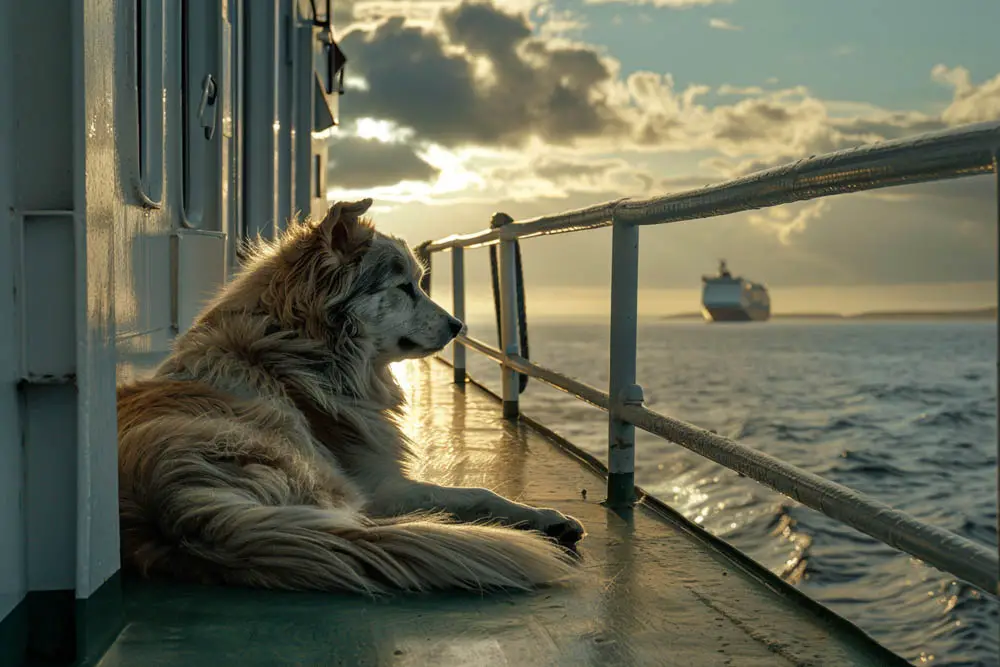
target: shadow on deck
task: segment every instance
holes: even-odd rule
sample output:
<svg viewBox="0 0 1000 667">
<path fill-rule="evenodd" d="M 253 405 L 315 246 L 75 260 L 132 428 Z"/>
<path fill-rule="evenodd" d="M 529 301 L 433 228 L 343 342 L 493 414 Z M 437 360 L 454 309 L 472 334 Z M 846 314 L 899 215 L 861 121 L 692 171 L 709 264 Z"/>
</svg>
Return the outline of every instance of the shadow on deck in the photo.
<svg viewBox="0 0 1000 667">
<path fill-rule="evenodd" d="M 447 667 L 482 665 L 675 665 L 679 666 L 732 665 L 739 667 L 787 665 L 906 665 L 851 625 L 817 605 L 669 510 L 646 501 L 625 517 L 603 508 L 604 481 L 598 472 L 528 424 L 503 421 L 496 399 L 476 386 L 457 387 L 451 383 L 451 369 L 437 360 L 401 364 L 397 372 L 411 400 L 408 430 L 422 456 L 414 476 L 444 484 L 484 486 L 527 503 L 551 506 L 580 518 L 589 533 L 581 545 L 581 577 L 572 584 L 530 594 L 410 596 L 375 602 L 352 596 L 267 592 L 125 581 L 127 626 L 98 665 L 157 667 L 300 665 L 377 665 Z"/>
</svg>

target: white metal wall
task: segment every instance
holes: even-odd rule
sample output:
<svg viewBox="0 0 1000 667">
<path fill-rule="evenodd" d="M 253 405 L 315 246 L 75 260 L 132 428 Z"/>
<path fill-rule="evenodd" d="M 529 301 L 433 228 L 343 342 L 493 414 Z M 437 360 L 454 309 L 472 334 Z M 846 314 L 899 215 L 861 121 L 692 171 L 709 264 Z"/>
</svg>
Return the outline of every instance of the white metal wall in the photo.
<svg viewBox="0 0 1000 667">
<path fill-rule="evenodd" d="M 20 664 L 28 645 L 25 619 L 34 636 L 49 635 L 48 623 L 35 618 L 37 608 L 62 625 L 62 634 L 30 648 L 50 658 L 75 653 L 78 658 L 117 630 L 115 574 L 119 571 L 116 384 L 148 372 L 237 263 L 234 244 L 244 236 L 243 223 L 266 205 L 268 218 L 282 220 L 294 205 L 309 213 L 323 209 L 322 183 L 311 175 L 316 154 L 321 171 L 325 170 L 324 139 L 312 119 L 316 110 L 337 108 L 329 93 L 319 89 L 320 26 L 313 25 L 310 4 L 291 0 L 254 0 L 253 11 L 269 17 L 273 47 L 264 58 L 244 60 L 246 0 L 0 0 L 0 664 Z M 249 117 L 244 113 L 244 82 L 260 80 L 276 87 L 271 104 Z M 249 160 L 261 159 L 269 178 L 260 181 L 264 197 L 244 199 L 244 170 Z M 102 611 L 89 618 L 88 605 L 98 598 Z M 201 31 L 201 39 L 184 40 L 185 31 Z M 253 142 L 270 137 L 263 150 Z M 296 190 L 295 175 L 307 186 Z M 29 595 L 42 602 L 22 604 Z"/>
</svg>

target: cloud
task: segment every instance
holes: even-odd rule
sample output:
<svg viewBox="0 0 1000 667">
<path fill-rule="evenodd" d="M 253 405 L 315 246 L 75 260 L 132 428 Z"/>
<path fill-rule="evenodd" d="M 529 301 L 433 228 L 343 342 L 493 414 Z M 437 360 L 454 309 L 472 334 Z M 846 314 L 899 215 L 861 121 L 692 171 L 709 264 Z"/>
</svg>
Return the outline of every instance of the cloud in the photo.
<svg viewBox="0 0 1000 667">
<path fill-rule="evenodd" d="M 597 159 L 589 156 L 574 156 L 571 152 L 560 155 L 542 155 L 519 160 L 486 170 L 487 178 L 492 190 L 504 198 L 517 202 L 546 198 L 565 199 L 581 193 L 627 193 L 631 196 L 641 196 L 650 192 L 657 179 L 644 169 L 634 167 L 622 158 Z"/>
<path fill-rule="evenodd" d="M 716 91 L 717 94 L 725 96 L 733 95 L 734 96 L 747 96 L 760 95 L 764 94 L 764 89 L 759 86 L 747 86 L 745 87 L 733 86 L 729 84 L 722 84 Z"/>
<path fill-rule="evenodd" d="M 804 91 L 782 90 L 743 100 L 731 106 L 716 107 L 713 114 L 712 133 L 717 149 L 724 155 L 707 158 L 701 164 L 717 171 L 725 178 L 734 178 L 781 165 L 798 158 L 852 147 L 863 144 L 892 139 L 943 129 L 946 125 L 940 118 L 917 112 L 888 111 L 867 105 L 829 103 L 813 98 Z"/>
<path fill-rule="evenodd" d="M 931 75 L 935 81 L 954 88 L 953 101 L 941 114 L 942 120 L 951 125 L 1000 119 L 1000 74 L 978 85 L 972 84 L 969 70 L 963 67 L 948 68 L 945 64 L 938 64 L 932 70 Z"/>
<path fill-rule="evenodd" d="M 809 224 L 817 220 L 832 207 L 829 199 L 820 199 L 803 203 L 788 204 L 769 208 L 762 211 L 749 214 L 748 218 L 751 224 L 770 232 L 776 233 L 778 239 L 782 245 L 791 245 L 793 234 L 802 234 Z"/>
<path fill-rule="evenodd" d="M 871 104 L 820 99 L 805 87 L 744 86 L 677 85 L 670 74 L 638 71 L 621 77 L 619 63 L 597 47 L 565 38 L 573 28 L 572 16 L 534 7 L 535 14 L 510 12 L 482 2 L 442 2 L 433 19 L 385 18 L 350 31 L 343 41 L 359 84 L 342 100 L 343 115 L 360 120 L 341 133 L 351 140 L 334 147 L 330 182 L 339 197 L 371 196 L 390 205 L 467 207 L 509 205 L 515 211 L 546 212 L 623 196 L 645 196 L 690 189 L 783 164 L 797 158 L 944 128 L 951 124 L 999 117 L 1000 76 L 975 84 L 965 68 L 936 66 L 928 77 L 955 90 L 950 104 L 938 114 L 885 109 Z M 853 201 L 879 207 L 883 227 L 910 234 L 896 219 L 918 218 L 922 233 L 938 238 L 946 234 L 932 220 L 953 220 L 951 231 L 964 240 L 940 242 L 969 258 L 988 238 L 975 220 L 994 219 L 988 182 L 973 191 L 960 184 L 874 191 L 830 202 L 810 202 L 732 216 L 745 231 L 742 242 L 794 259 L 798 267 L 825 266 L 828 280 L 881 279 L 831 239 L 830 227 L 860 239 L 876 233 L 856 221 L 861 214 L 870 226 L 875 220 Z M 688 153 L 701 167 L 693 176 L 658 178 L 659 174 L 675 173 L 673 153 Z M 887 235 L 872 246 L 888 254 L 893 250 Z M 916 266 L 895 262 L 895 280 Z M 548 36 L 532 16 L 553 22 Z M 981 276 L 986 267 L 979 262 L 969 276 Z M 865 251 L 865 261 L 874 261 L 876 250 Z M 704 244 L 719 243 L 716 234 Z"/>
<path fill-rule="evenodd" d="M 882 139 L 889 135 L 909 133 L 924 118 L 918 117 L 883 115 L 862 120 L 834 118 L 823 101 L 810 95 L 806 89 L 795 88 L 768 92 L 739 100 L 732 104 L 709 108 L 689 102 L 680 104 L 678 116 L 684 131 L 673 131 L 678 142 L 690 148 L 713 150 L 725 156 L 760 163 L 777 163 L 808 155 L 827 152 Z M 666 91 L 671 86 L 661 86 Z"/>
<path fill-rule="evenodd" d="M 433 24 L 417 25 L 398 16 L 349 32 L 342 42 L 353 64 L 352 75 L 365 81 L 341 101 L 345 116 L 381 118 L 412 130 L 416 139 L 455 149 L 467 146 L 488 146 L 512 150 L 544 145 L 600 154 L 618 150 L 671 151 L 712 151 L 737 162 L 722 170 L 727 173 L 741 172 L 740 164 L 770 163 L 939 128 L 958 119 L 988 116 L 1000 97 L 1000 78 L 973 87 L 964 69 L 935 68 L 935 78 L 956 88 L 955 99 L 943 117 L 820 100 L 802 86 L 778 90 L 722 85 L 714 93 L 742 98 L 732 103 L 710 105 L 702 101 L 712 88 L 695 83 L 678 89 L 671 75 L 640 70 L 621 78 L 619 63 L 594 45 L 541 36 L 527 13 L 512 13 L 480 0 L 441 4 Z M 572 21 L 546 5 L 536 9 L 536 16 L 553 22 L 555 32 L 572 29 Z"/>
<path fill-rule="evenodd" d="M 371 31 L 353 30 L 343 38 L 343 48 L 355 64 L 352 71 L 367 81 L 367 90 L 352 90 L 342 103 L 345 114 L 386 119 L 414 129 L 421 138 L 451 147 L 472 144 L 518 147 L 534 136 L 550 144 L 567 145 L 580 138 L 600 136 L 608 131 L 621 134 L 624 122 L 608 98 L 608 85 L 616 78 L 608 63 L 592 48 L 565 44 L 557 45 L 532 35 L 532 29 L 524 16 L 504 13 L 491 5 L 475 2 L 442 11 L 435 31 L 407 25 L 400 17 L 388 18 Z"/>
<path fill-rule="evenodd" d="M 708 23 L 711 28 L 729 31 L 739 31 L 744 30 L 742 26 L 735 25 L 724 19 L 718 18 L 710 18 Z"/>
<path fill-rule="evenodd" d="M 617 3 L 635 5 L 649 5 L 660 7 L 679 9 L 717 4 L 730 4 L 736 0 L 585 0 L 585 4 L 604 4 Z"/>
<path fill-rule="evenodd" d="M 539 36 L 544 39 L 553 39 L 566 38 L 569 34 L 578 32 L 586 28 L 588 24 L 585 18 L 569 10 L 558 10 L 548 5 L 541 5 L 535 14 L 543 20 L 538 29 Z"/>
<path fill-rule="evenodd" d="M 440 174 L 439 170 L 417 155 L 413 147 L 402 143 L 388 143 L 373 139 L 367 139 L 356 136 L 348 136 L 331 141 L 328 151 L 329 156 L 327 176 L 328 185 L 340 189 L 358 189 L 392 185 L 405 181 L 432 181 Z"/>
<path fill-rule="evenodd" d="M 395 17 L 404 18 L 409 24 L 430 27 L 437 21 L 441 13 L 453 9 L 462 4 L 464 0 L 339 0 L 334 3 L 336 25 L 350 28 L 359 26 L 370 28 L 387 19 Z M 494 4 L 499 8 L 509 13 L 535 13 L 541 16 L 553 10 L 545 0 L 494 0 Z M 566 12 L 555 12 L 561 16 Z"/>
</svg>

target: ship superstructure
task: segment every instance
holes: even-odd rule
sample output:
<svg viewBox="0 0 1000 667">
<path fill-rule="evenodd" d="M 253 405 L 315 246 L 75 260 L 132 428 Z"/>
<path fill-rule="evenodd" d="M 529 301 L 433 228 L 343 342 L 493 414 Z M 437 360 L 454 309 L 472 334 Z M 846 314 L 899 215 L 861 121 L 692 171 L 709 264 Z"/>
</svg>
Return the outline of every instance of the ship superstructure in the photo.
<svg viewBox="0 0 1000 667">
<path fill-rule="evenodd" d="M 720 261 L 719 273 L 713 276 L 707 275 L 703 276 L 702 313 L 706 320 L 712 322 L 767 321 L 770 317 L 770 298 L 767 288 L 761 284 L 731 274 L 724 259 Z"/>
</svg>

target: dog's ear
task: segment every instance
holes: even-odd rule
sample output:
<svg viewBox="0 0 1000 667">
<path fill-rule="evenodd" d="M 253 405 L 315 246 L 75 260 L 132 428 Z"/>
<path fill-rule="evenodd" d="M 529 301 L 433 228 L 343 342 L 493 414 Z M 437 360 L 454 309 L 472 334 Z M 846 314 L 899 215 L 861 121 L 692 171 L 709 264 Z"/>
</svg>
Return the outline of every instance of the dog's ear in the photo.
<svg viewBox="0 0 1000 667">
<path fill-rule="evenodd" d="M 362 200 L 353 202 L 346 202 L 338 201 L 331 206 L 326 215 L 317 228 L 318 232 L 332 250 L 345 254 L 350 254 L 358 250 L 371 240 L 373 233 L 372 226 L 360 218 L 372 206 L 373 201 L 370 197 Z"/>
</svg>

